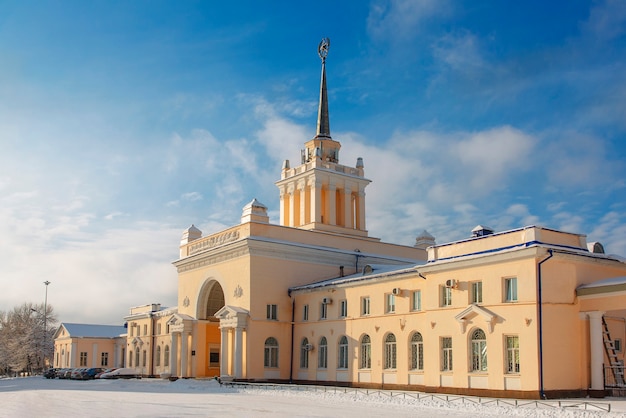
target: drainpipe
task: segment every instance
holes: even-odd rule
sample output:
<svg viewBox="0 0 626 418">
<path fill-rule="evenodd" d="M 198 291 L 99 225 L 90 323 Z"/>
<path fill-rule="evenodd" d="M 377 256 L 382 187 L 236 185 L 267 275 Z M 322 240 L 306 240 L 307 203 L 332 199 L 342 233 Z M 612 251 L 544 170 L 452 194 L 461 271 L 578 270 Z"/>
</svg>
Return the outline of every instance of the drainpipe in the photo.
<svg viewBox="0 0 626 418">
<path fill-rule="evenodd" d="M 540 389 L 540 397 L 543 399 L 547 399 L 544 391 L 543 358 L 543 341 L 542 306 L 542 272 L 541 268 L 543 263 L 547 261 L 553 257 L 553 250 L 548 248 L 549 256 L 540 261 L 537 266 L 538 268 L 538 314 L 538 323 L 539 345 L 539 367 Z"/>
<path fill-rule="evenodd" d="M 293 381 L 292 379 L 293 377 L 293 372 L 294 350 L 294 342 L 295 308 L 295 298 L 292 298 L 292 307 L 291 330 L 291 338 L 290 361 L 290 366 L 289 381 L 290 385 Z M 291 293 L 290 291 L 289 294 Z"/>
</svg>

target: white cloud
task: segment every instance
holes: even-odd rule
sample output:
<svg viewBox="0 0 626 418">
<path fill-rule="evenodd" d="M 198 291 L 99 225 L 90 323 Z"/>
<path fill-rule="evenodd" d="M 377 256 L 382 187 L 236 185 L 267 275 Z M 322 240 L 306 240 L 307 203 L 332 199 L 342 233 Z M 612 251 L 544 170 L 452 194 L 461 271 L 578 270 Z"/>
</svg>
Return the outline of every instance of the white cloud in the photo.
<svg viewBox="0 0 626 418">
<path fill-rule="evenodd" d="M 453 70 L 468 73 L 486 70 L 486 64 L 480 50 L 479 39 L 473 34 L 467 31 L 463 31 L 457 34 L 447 34 L 436 41 L 432 48 L 434 56 L 440 61 Z"/>
<path fill-rule="evenodd" d="M 626 20 L 626 9 L 623 0 L 606 0 L 597 2 L 590 10 L 589 17 L 587 21 L 582 24 L 583 29 L 601 41 L 606 41 L 614 39 L 624 33 Z"/>
<path fill-rule="evenodd" d="M 435 17 L 450 15 L 452 8 L 451 3 L 445 0 L 380 0 L 371 2 L 370 11 L 367 20 L 367 27 L 370 37 L 376 40 L 383 39 L 393 40 L 410 38 L 416 35 L 421 29 L 420 25 Z"/>
</svg>

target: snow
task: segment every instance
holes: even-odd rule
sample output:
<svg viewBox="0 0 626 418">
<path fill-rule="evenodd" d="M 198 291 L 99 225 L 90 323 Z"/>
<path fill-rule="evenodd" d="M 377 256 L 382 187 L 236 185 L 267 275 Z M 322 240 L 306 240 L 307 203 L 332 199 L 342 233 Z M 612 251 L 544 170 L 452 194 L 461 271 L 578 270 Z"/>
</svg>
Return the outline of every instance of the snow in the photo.
<svg viewBox="0 0 626 418">
<path fill-rule="evenodd" d="M 513 407 L 514 400 L 499 400 L 499 407 L 493 400 L 487 404 L 478 402 L 478 398 L 465 398 L 441 395 L 419 394 L 405 395 L 401 392 L 371 391 L 348 389 L 346 394 L 343 388 L 281 386 L 230 387 L 211 380 L 180 379 L 174 382 L 161 379 L 77 381 L 27 377 L 0 379 L 0 416 L 15 417 L 45 416 L 50 417 L 73 416 L 106 417 L 248 417 L 252 416 L 295 417 L 405 417 L 423 416 L 434 417 L 476 417 L 493 416 L 546 417 L 626 417 L 626 398 L 566 400 L 559 409 L 557 401 L 547 401 L 536 404 L 530 401 L 519 401 L 520 407 Z M 594 404 L 606 409 L 610 404 L 611 412 L 605 412 L 594 408 Z M 585 410 L 584 401 L 590 402 Z"/>
</svg>

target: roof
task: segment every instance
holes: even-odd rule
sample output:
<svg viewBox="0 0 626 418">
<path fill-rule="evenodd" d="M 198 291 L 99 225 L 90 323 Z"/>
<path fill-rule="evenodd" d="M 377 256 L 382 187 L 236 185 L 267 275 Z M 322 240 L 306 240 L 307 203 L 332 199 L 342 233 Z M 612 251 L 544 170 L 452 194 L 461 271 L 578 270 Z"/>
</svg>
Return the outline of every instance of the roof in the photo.
<svg viewBox="0 0 626 418">
<path fill-rule="evenodd" d="M 623 277 L 617 277 L 601 280 L 592 283 L 580 285 L 576 290 L 576 294 L 579 296 L 585 296 L 605 294 L 609 293 L 616 294 L 626 292 L 626 277 L 622 276 Z"/>
<path fill-rule="evenodd" d="M 362 271 L 348 276 L 333 278 L 300 286 L 291 287 L 289 291 L 307 290 L 344 284 L 351 284 L 357 282 L 395 275 L 413 271 L 420 265 L 415 263 L 410 264 L 393 265 L 371 264 L 364 266 Z"/>
<path fill-rule="evenodd" d="M 71 337 L 85 337 L 114 338 L 127 333 L 127 329 L 123 326 L 111 325 L 79 324 L 75 323 L 62 323 L 61 325 L 66 329 Z"/>
</svg>

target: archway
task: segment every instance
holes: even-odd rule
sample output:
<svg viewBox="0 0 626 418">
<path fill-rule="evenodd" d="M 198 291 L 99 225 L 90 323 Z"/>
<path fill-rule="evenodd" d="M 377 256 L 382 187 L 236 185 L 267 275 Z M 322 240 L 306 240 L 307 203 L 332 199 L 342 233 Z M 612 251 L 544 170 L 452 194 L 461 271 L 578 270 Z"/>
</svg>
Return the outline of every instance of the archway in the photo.
<svg viewBox="0 0 626 418">
<path fill-rule="evenodd" d="M 215 317 L 216 313 L 225 306 L 225 298 L 223 288 L 217 280 L 209 278 L 204 283 L 198 295 L 196 314 L 198 321 L 198 352 L 196 357 L 197 365 L 196 376 L 204 376 L 211 377 L 220 375 L 221 341 L 221 335 L 219 327 L 219 319 Z"/>
</svg>

